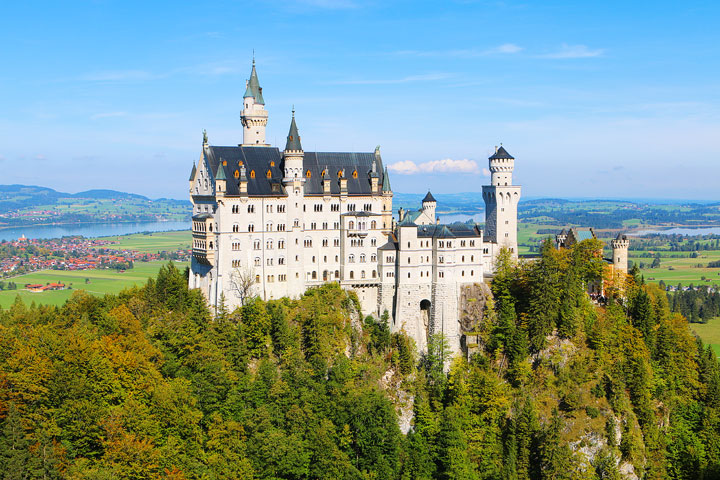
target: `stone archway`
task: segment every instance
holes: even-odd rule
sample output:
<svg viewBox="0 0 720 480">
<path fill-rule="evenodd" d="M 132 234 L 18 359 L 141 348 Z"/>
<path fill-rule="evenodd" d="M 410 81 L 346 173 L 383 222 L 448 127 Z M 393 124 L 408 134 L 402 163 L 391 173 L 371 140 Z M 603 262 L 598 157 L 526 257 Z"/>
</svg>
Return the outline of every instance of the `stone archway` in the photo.
<svg viewBox="0 0 720 480">
<path fill-rule="evenodd" d="M 421 316 L 426 333 L 429 331 L 429 327 L 431 314 L 431 309 L 432 305 L 429 299 L 423 299 L 420 303 Z"/>
</svg>

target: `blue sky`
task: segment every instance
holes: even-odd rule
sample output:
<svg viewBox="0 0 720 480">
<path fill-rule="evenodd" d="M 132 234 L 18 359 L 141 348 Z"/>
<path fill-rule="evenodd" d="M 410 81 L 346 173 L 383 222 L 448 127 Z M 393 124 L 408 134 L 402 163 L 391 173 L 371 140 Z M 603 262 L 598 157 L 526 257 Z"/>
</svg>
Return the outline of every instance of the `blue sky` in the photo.
<svg viewBox="0 0 720 480">
<path fill-rule="evenodd" d="M 253 2 L 147 2 L 145 1 L 14 2 L 3 6 L 4 22 L 0 34 L 0 183 L 36 184 L 73 192 L 91 188 L 110 188 L 158 197 L 186 198 L 187 178 L 193 161 L 199 156 L 203 127 L 214 145 L 232 145 L 241 142 L 239 111 L 254 48 L 269 117 L 267 141 L 284 146 L 293 103 L 305 150 L 372 151 L 379 143 L 396 192 L 444 192 L 477 191 L 486 180 L 487 157 L 500 142 L 516 157 L 516 177 L 526 196 L 682 198 L 720 200 L 720 5 L 716 2 L 529 2 L 308 0 Z"/>
</svg>

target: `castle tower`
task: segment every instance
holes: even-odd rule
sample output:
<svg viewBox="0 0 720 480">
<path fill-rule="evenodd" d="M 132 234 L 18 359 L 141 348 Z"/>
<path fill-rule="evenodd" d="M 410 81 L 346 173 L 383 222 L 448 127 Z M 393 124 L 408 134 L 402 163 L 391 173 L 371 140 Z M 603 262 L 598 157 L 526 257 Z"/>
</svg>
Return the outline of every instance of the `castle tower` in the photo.
<svg viewBox="0 0 720 480">
<path fill-rule="evenodd" d="M 437 203 L 432 195 L 429 190 L 428 192 L 422 201 L 422 209 L 426 216 L 430 218 L 432 223 L 436 223 L 436 213 L 435 215 Z"/>
<path fill-rule="evenodd" d="M 617 270 L 627 273 L 628 269 L 628 260 L 629 240 L 627 236 L 623 234 L 620 234 L 610 243 L 613 250 L 613 267 Z"/>
<path fill-rule="evenodd" d="M 246 90 L 244 96 L 244 107 L 241 113 L 241 120 L 243 127 L 243 141 L 242 146 L 267 146 L 265 139 L 265 131 L 268 120 L 268 113 L 265 109 L 262 93 L 262 87 L 260 87 L 256 71 L 254 57 L 250 79 L 246 82 Z"/>
<path fill-rule="evenodd" d="M 521 187 L 512 184 L 512 175 L 514 168 L 514 158 L 501 145 L 493 155 L 489 157 L 489 168 L 491 172 L 491 185 L 482 187 L 483 197 L 486 208 L 485 241 L 495 242 L 500 247 L 508 248 L 517 257 L 517 207 L 521 194 Z"/>
<path fill-rule="evenodd" d="M 304 152 L 302 148 L 299 134 L 295 119 L 295 111 L 293 107 L 291 123 L 288 135 L 285 149 L 283 153 L 284 165 L 283 164 L 284 174 L 283 182 L 287 185 L 296 184 L 301 187 L 304 182 L 303 167 Z"/>
<path fill-rule="evenodd" d="M 283 155 L 283 181 L 288 195 L 287 208 L 287 219 L 295 219 L 289 228 L 288 241 L 289 245 L 302 245 L 304 239 L 303 235 L 304 215 L 304 186 L 306 178 L 303 168 L 304 153 L 295 119 L 295 112 L 293 107 L 291 123 Z M 305 260 L 305 249 L 301 248 L 296 250 L 296 254 L 288 259 L 288 278 L 292 279 L 288 292 L 290 296 L 296 297 L 301 295 L 305 290 L 305 269 L 303 268 Z"/>
</svg>

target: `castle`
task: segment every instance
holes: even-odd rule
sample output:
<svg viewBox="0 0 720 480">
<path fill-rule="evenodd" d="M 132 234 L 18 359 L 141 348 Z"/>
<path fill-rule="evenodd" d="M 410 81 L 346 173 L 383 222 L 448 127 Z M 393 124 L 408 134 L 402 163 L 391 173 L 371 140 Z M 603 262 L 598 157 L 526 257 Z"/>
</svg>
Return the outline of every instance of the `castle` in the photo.
<svg viewBox="0 0 720 480">
<path fill-rule="evenodd" d="M 439 224 L 436 214 L 436 201 L 428 191 L 418 211 L 399 211 L 397 222 L 393 217 L 393 194 L 388 173 L 378 148 L 369 153 L 304 151 L 293 111 L 284 151 L 266 144 L 265 133 L 268 117 L 254 62 L 246 88 L 241 115 L 243 142 L 237 146 L 211 146 L 205 133 L 199 162 L 192 169 L 189 184 L 193 208 L 192 227 L 193 245 L 189 287 L 201 289 L 213 307 L 224 301 L 231 309 L 253 295 L 266 299 L 300 296 L 306 289 L 332 281 L 357 293 L 363 313 L 380 317 L 387 310 L 392 331 L 404 330 L 414 339 L 420 352 L 426 349 L 428 334 L 443 333 L 453 351 L 460 351 L 459 302 L 461 287 L 482 282 L 492 272 L 494 260 L 502 247 L 517 255 L 517 209 L 522 187 L 513 184 L 514 159 L 501 145 L 489 159 L 490 185 L 481 187 L 487 215 L 484 229 L 473 223 Z"/>
</svg>

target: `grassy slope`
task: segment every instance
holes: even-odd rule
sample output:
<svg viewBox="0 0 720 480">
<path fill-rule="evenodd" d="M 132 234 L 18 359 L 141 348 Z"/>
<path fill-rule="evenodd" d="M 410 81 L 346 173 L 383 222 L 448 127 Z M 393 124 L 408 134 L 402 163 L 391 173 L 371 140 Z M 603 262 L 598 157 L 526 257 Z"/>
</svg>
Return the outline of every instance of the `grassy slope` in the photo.
<svg viewBox="0 0 720 480">
<path fill-rule="evenodd" d="M 11 280 L 19 285 L 19 290 L 5 291 L 0 291 L 0 307 L 7 308 L 14 302 L 16 296 L 20 295 L 24 302 L 28 303 L 35 302 L 39 304 L 62 305 L 72 294 L 75 289 L 83 289 L 93 294 L 100 295 L 107 293 L 117 293 L 131 286 L 144 284 L 149 277 L 155 277 L 158 271 L 164 262 L 157 261 L 145 263 L 136 262 L 134 268 L 123 273 L 112 270 L 58 271 L 46 270 L 16 277 Z M 35 293 L 23 290 L 23 286 L 28 283 L 35 283 L 46 284 L 52 282 L 59 282 L 68 285 L 72 284 L 73 288 L 60 291 L 40 292 Z M 177 268 L 184 269 L 187 263 L 179 263 Z M 85 283 L 86 278 L 90 278 L 90 283 Z"/>
<path fill-rule="evenodd" d="M 706 324 L 691 323 L 690 327 L 703 341 L 706 345 L 710 345 L 718 356 L 720 358 L 720 318 L 713 318 Z"/>
</svg>

